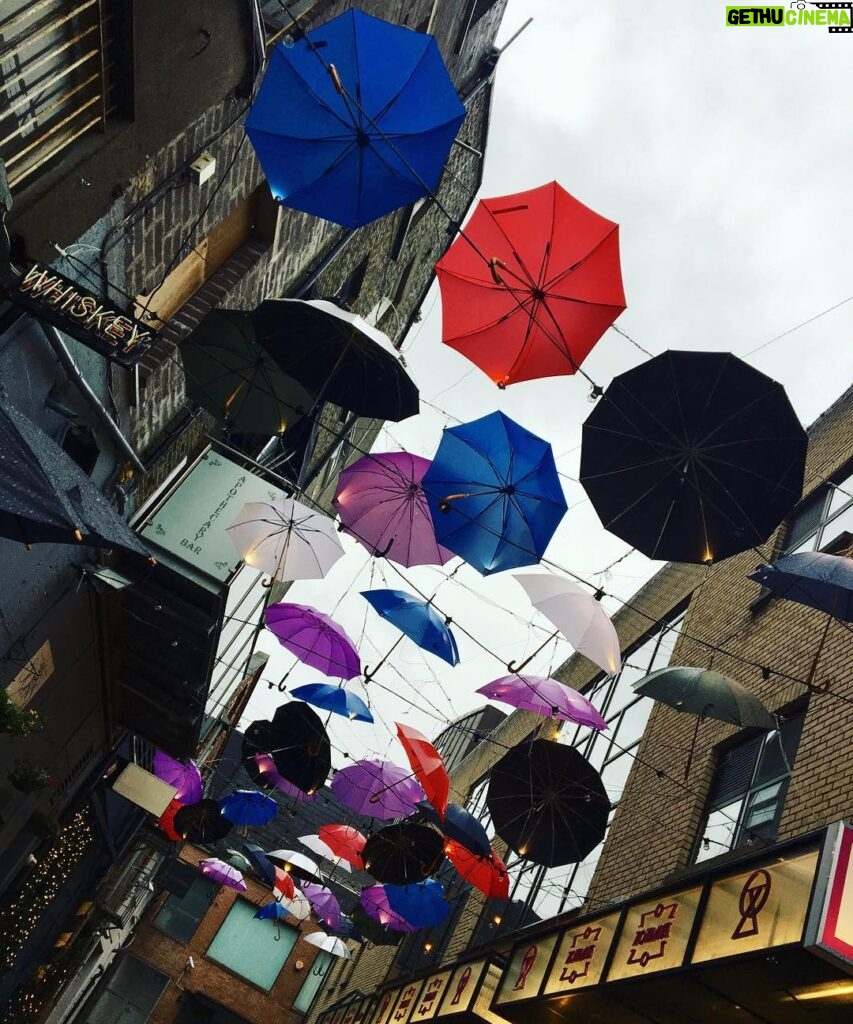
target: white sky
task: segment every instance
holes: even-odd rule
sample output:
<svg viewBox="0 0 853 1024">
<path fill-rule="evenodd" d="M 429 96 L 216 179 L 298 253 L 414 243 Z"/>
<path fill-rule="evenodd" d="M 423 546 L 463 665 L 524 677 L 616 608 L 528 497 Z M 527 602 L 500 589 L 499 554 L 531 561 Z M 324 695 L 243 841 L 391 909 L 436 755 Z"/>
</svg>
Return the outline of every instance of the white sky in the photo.
<svg viewBox="0 0 853 1024">
<path fill-rule="evenodd" d="M 852 295 L 853 141 L 849 123 L 853 78 L 853 35 L 830 35 L 825 27 L 727 28 L 724 4 L 561 0 L 510 0 L 499 43 L 532 15 L 535 21 L 503 56 L 498 70 L 482 196 L 502 195 L 556 180 L 584 203 L 621 225 L 622 264 L 628 307 L 617 324 L 653 354 L 672 348 L 730 351 L 741 356 Z M 432 457 L 444 426 L 500 409 L 552 443 L 570 509 L 548 549 L 547 557 L 627 600 L 659 565 L 634 552 L 604 577 L 599 572 L 629 549 L 604 531 L 577 481 L 581 424 L 591 410 L 586 382 L 579 376 L 520 383 L 501 393 L 480 371 L 440 342 L 440 300 L 434 287 L 423 306 L 424 317 L 403 348 L 424 400 L 420 416 L 382 431 L 375 451 L 403 448 Z M 445 722 L 484 702 L 474 689 L 503 673 L 501 661 L 523 661 L 551 631 L 532 611 L 510 572 L 484 578 L 466 564 L 448 581 L 456 559 L 445 567 L 402 570 L 417 588 L 437 595 L 436 603 L 496 654 L 488 654 L 457 632 L 462 662 L 454 670 L 404 640 L 367 689 L 358 678 L 348 684 L 374 707 L 375 725 L 352 723 L 333 715 L 329 730 L 334 747 L 355 757 L 381 753 L 405 764 L 392 724 L 402 720 L 434 736 Z M 811 422 L 853 380 L 853 301 L 752 355 L 748 361 L 784 384 L 804 424 Z M 352 635 L 367 666 L 375 666 L 399 635 L 358 594 L 371 587 L 407 588 L 391 566 L 343 536 L 347 552 L 324 581 L 296 583 L 287 597 L 331 613 Z M 601 386 L 647 357 L 609 330 L 583 366 Z M 295 662 L 267 633 L 260 647 L 274 653 L 263 678 L 278 680 Z M 248 718 L 267 717 L 284 697 L 261 683 L 250 705 Z M 549 647 L 528 669 L 546 674 L 572 652 L 563 642 Z M 286 680 L 291 687 L 325 678 L 298 665 Z M 607 599 L 604 606 L 612 613 L 619 601 Z"/>
</svg>

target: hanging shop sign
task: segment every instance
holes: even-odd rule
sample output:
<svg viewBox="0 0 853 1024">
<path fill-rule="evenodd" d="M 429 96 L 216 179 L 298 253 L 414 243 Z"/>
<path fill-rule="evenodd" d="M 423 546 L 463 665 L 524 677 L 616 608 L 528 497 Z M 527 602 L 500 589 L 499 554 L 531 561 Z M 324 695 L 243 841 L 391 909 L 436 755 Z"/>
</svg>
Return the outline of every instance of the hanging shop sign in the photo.
<svg viewBox="0 0 853 1024">
<path fill-rule="evenodd" d="M 580 925 L 568 928 L 563 933 L 543 990 L 544 995 L 562 995 L 597 984 L 601 979 L 605 962 L 613 942 L 620 916 L 618 911 L 605 916 L 587 921 Z"/>
<path fill-rule="evenodd" d="M 441 1002 L 442 997 L 451 975 L 451 970 L 444 970 L 429 977 L 424 984 L 420 995 L 414 1006 L 410 1019 L 417 1022 L 431 1019 L 435 1017 Z"/>
<path fill-rule="evenodd" d="M 853 827 L 844 823 L 837 823 L 828 830 L 825 842 L 816 892 L 806 931 L 805 945 L 824 959 L 843 965 L 849 970 L 849 965 L 853 964 Z"/>
<path fill-rule="evenodd" d="M 46 321 L 65 333 L 124 367 L 133 367 L 158 336 L 139 321 L 116 310 L 107 302 L 85 291 L 78 284 L 35 262 L 20 275 L 7 280 L 7 295 L 12 302 L 24 308 L 38 319 Z"/>
<path fill-rule="evenodd" d="M 681 965 L 690 936 L 702 889 L 699 886 L 686 890 L 628 906 L 608 979 L 613 980 L 646 976 Z"/>
<path fill-rule="evenodd" d="M 558 938 L 557 933 L 532 940 L 528 943 L 521 943 L 514 948 L 510 963 L 503 975 L 499 992 L 496 1001 L 496 1006 L 518 1002 L 537 996 L 543 980 L 547 972 L 551 956 Z"/>
</svg>

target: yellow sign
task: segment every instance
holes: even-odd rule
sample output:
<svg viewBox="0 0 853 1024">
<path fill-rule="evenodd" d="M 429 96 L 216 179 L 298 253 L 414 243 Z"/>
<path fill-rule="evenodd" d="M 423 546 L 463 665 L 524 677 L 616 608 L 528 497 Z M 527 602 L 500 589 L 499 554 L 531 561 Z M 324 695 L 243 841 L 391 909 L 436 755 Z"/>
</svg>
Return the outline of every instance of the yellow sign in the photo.
<svg viewBox="0 0 853 1024">
<path fill-rule="evenodd" d="M 419 981 L 404 986 L 399 992 L 399 995 L 389 1019 L 389 1024 L 406 1024 L 413 1009 L 420 986 Z"/>
<path fill-rule="evenodd" d="M 680 966 L 684 957 L 701 892 L 701 885 L 686 891 L 660 897 L 630 906 L 627 911 L 613 961 L 608 974 L 608 980 L 641 977 Z"/>
<path fill-rule="evenodd" d="M 430 977 L 426 981 L 411 1015 L 410 1021 L 415 1022 L 431 1019 L 435 1017 L 448 981 L 451 974 L 451 970 L 445 970 Z"/>
<path fill-rule="evenodd" d="M 816 850 L 788 859 L 782 858 L 748 871 L 713 882 L 692 961 L 697 963 L 801 941 L 818 855 Z"/>
<path fill-rule="evenodd" d="M 54 665 L 50 640 L 45 640 L 32 657 L 24 665 L 7 688 L 7 696 L 13 700 L 15 704 L 22 708 L 27 706 L 33 699 L 44 684 L 52 675 L 54 671 Z"/>
<path fill-rule="evenodd" d="M 551 954 L 556 944 L 557 933 L 522 942 L 514 948 L 511 960 L 503 975 L 501 986 L 496 1001 L 496 1006 L 504 1005 L 537 996 L 547 970 Z"/>
<path fill-rule="evenodd" d="M 586 922 L 574 928 L 570 927 L 564 932 L 543 991 L 545 995 L 563 994 L 596 984 L 600 981 L 605 960 L 612 944 L 619 918 L 619 912 Z"/>
<path fill-rule="evenodd" d="M 449 982 L 446 986 L 443 1000 L 436 1017 L 443 1018 L 466 1012 L 469 1008 L 485 967 L 485 961 L 478 961 L 458 967 L 454 970 Z"/>
<path fill-rule="evenodd" d="M 371 1024 L 387 1024 L 396 999 L 400 991 L 399 989 L 394 989 L 386 992 L 381 995 L 377 1004 L 376 1003 L 375 1011 L 371 1018 Z"/>
</svg>

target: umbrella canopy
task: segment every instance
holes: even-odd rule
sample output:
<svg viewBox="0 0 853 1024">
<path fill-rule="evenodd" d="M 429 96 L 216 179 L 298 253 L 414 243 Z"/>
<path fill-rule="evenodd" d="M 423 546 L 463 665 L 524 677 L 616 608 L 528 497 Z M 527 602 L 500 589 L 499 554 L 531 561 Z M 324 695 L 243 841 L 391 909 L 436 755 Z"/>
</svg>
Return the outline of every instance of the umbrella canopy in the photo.
<svg viewBox="0 0 853 1024">
<path fill-rule="evenodd" d="M 46 543 L 76 544 L 82 543 L 105 548 L 116 548 L 149 558 L 150 553 L 79 466 L 41 429 L 6 400 L 0 398 L 0 536 L 27 544 Z"/>
<path fill-rule="evenodd" d="M 853 559 L 819 552 L 799 552 L 781 558 L 772 565 L 762 565 L 748 577 L 760 583 L 778 596 L 827 613 L 840 621 L 853 623 Z"/>
<path fill-rule="evenodd" d="M 351 865 L 341 857 L 335 854 L 331 847 L 317 835 L 305 835 L 299 837 L 299 841 L 307 848 L 316 855 L 330 862 L 336 867 L 340 867 L 346 872 L 351 873 L 352 869 Z"/>
<path fill-rule="evenodd" d="M 340 824 L 327 824 L 320 827 L 318 831 L 318 838 L 327 844 L 335 856 L 347 862 L 358 869 L 363 869 L 363 863 L 361 854 L 367 838 L 352 826 Z"/>
<path fill-rule="evenodd" d="M 277 901 L 274 901 L 259 908 L 254 915 L 255 919 L 268 920 L 277 921 L 288 916 L 292 916 L 287 908 Z"/>
<path fill-rule="evenodd" d="M 253 864 L 245 854 L 233 849 L 228 849 L 225 851 L 227 855 L 224 859 L 227 864 L 241 872 L 244 875 L 254 870 Z"/>
<path fill-rule="evenodd" d="M 567 509 L 550 445 L 498 411 L 472 422 L 445 429 L 435 457 L 422 482 L 438 541 L 459 555 L 485 575 L 538 562 Z"/>
<path fill-rule="evenodd" d="M 179 346 L 185 370 L 187 396 L 193 403 L 202 407 L 220 422 L 241 433 L 270 435 L 279 434 L 291 427 L 314 408 L 316 397 L 299 382 L 288 375 L 269 352 L 258 345 L 251 314 L 240 310 L 217 308 L 207 313 Z"/>
<path fill-rule="evenodd" d="M 181 762 L 158 750 L 154 754 L 152 767 L 153 775 L 175 788 L 176 792 L 175 799 L 184 804 L 191 804 L 196 803 L 202 799 L 204 786 L 200 772 L 194 761 Z"/>
<path fill-rule="evenodd" d="M 440 754 L 430 741 L 416 729 L 399 723 L 395 723 L 399 740 L 405 751 L 413 772 L 420 783 L 430 804 L 440 817 L 444 816 L 448 803 L 450 784 L 449 777 Z"/>
<path fill-rule="evenodd" d="M 179 800 L 173 799 L 158 820 L 159 826 L 171 841 L 179 841 L 183 837 L 175 830 L 174 821 L 175 814 L 184 806 Z"/>
<path fill-rule="evenodd" d="M 351 917 L 342 914 L 340 922 L 336 928 L 331 928 L 322 921 L 318 922 L 323 930 L 328 934 L 345 938 L 350 938 L 359 942 L 364 942 L 365 940 L 363 936 L 356 926 Z"/>
<path fill-rule="evenodd" d="M 465 355 L 500 386 L 535 378 L 575 373 L 604 332 L 626 308 L 620 267 L 618 226 L 580 203 L 555 182 L 522 193 L 482 200 L 461 234 L 435 267 L 442 295 L 443 342 Z"/>
<path fill-rule="evenodd" d="M 278 707 L 273 717 L 272 724 L 276 737 L 276 745 L 270 752 L 279 775 L 307 794 L 313 794 L 324 785 L 331 769 L 331 744 L 323 723 L 315 711 L 304 702 L 292 701 Z"/>
<path fill-rule="evenodd" d="M 265 824 L 276 816 L 278 808 L 276 802 L 271 798 L 257 791 L 251 790 L 238 790 L 220 801 L 222 815 L 234 824 L 241 826 L 256 826 Z"/>
<path fill-rule="evenodd" d="M 514 674 L 496 679 L 474 691 L 490 698 L 533 713 L 583 725 L 598 730 L 607 729 L 607 724 L 591 701 L 575 690 L 551 678 L 529 675 Z"/>
<path fill-rule="evenodd" d="M 302 886 L 302 892 L 317 917 L 332 928 L 338 927 L 341 921 L 341 907 L 336 897 L 327 887 L 310 882 L 304 882 Z"/>
<path fill-rule="evenodd" d="M 497 834 L 514 852 L 536 864 L 553 867 L 580 862 L 602 841 L 607 825 L 610 803 L 598 772 L 572 747 L 549 740 L 537 739 L 512 748 L 492 769 L 487 792 L 487 804 Z"/>
<path fill-rule="evenodd" d="M 299 802 L 316 800 L 317 796 L 316 792 L 309 794 L 302 791 L 280 776 L 275 769 L 275 764 L 271 755 L 265 753 L 254 755 L 244 760 L 243 764 L 247 772 L 254 783 L 270 790 L 277 789 L 285 795 Z"/>
<path fill-rule="evenodd" d="M 288 872 L 283 868 L 278 866 L 274 866 L 274 881 L 272 886 L 274 895 L 277 900 L 286 899 L 294 899 L 296 896 L 296 888 L 293 879 Z"/>
<path fill-rule="evenodd" d="M 708 669 L 689 667 L 669 667 L 652 672 L 634 684 L 634 691 L 680 711 L 725 722 L 742 727 L 750 726 L 770 730 L 777 728 L 775 720 L 758 698 L 742 685 L 722 674 Z"/>
<path fill-rule="evenodd" d="M 327 300 L 269 299 L 261 303 L 251 315 L 257 341 L 287 372 L 320 398 L 354 414 L 398 422 L 419 412 L 418 389 L 406 370 L 388 336 L 354 313 L 348 311 Z"/>
<path fill-rule="evenodd" d="M 466 113 L 452 85 L 434 38 L 381 20 L 352 9 L 312 31 L 289 48 L 279 44 L 271 54 L 265 77 L 246 119 L 245 130 L 257 154 L 273 194 L 282 204 L 354 229 L 425 196 L 436 188 L 450 147 Z"/>
<path fill-rule="evenodd" d="M 305 941 L 317 947 L 328 954 L 346 959 L 350 959 L 351 955 L 349 950 L 345 943 L 339 938 L 334 937 L 321 932 L 315 932 L 308 935 L 302 936 Z"/>
<path fill-rule="evenodd" d="M 356 721 L 373 722 L 373 716 L 368 706 L 360 697 L 343 687 L 327 684 L 308 684 L 290 690 L 291 696 L 314 706 Z"/>
<path fill-rule="evenodd" d="M 268 858 L 275 863 L 280 864 L 286 872 L 295 877 L 306 881 L 320 883 L 322 876 L 319 866 L 307 856 L 296 851 L 284 849 L 278 849 L 267 853 Z"/>
<path fill-rule="evenodd" d="M 311 906 L 308 900 L 297 889 L 293 896 L 289 897 L 282 895 L 277 895 L 276 900 L 280 905 L 285 910 L 298 921 L 303 921 L 309 919 L 311 912 Z"/>
<path fill-rule="evenodd" d="M 217 858 L 208 858 L 199 862 L 199 867 L 202 873 L 217 884 L 234 889 L 239 892 L 247 892 L 247 887 L 241 872 L 229 864 Z"/>
<path fill-rule="evenodd" d="M 401 821 L 384 827 L 368 838 L 363 851 L 364 868 L 380 882 L 404 885 L 420 881 L 433 874 L 441 864 L 443 853 L 443 839 L 439 832 L 430 826 L 409 821 Z"/>
<path fill-rule="evenodd" d="M 328 616 L 309 606 L 292 603 L 279 603 L 268 606 L 264 612 L 266 625 L 282 645 L 304 663 L 328 676 L 349 679 L 361 673 L 360 659 L 352 641 L 343 629 Z"/>
<path fill-rule="evenodd" d="M 483 893 L 487 898 L 508 899 L 510 879 L 505 863 L 494 850 L 487 858 L 473 853 L 461 844 L 446 838 L 444 849 L 445 855 L 463 879 Z"/>
<path fill-rule="evenodd" d="M 181 807 L 174 815 L 173 820 L 174 831 L 183 839 L 195 843 L 211 843 L 225 838 L 234 826 L 221 813 L 219 802 L 212 799 L 203 799 L 197 803 Z"/>
<path fill-rule="evenodd" d="M 415 810 L 419 801 L 425 799 L 424 791 L 410 773 L 389 761 L 366 759 L 354 763 L 336 772 L 330 787 L 333 796 L 349 809 L 365 816 L 386 820 L 406 816 Z"/>
<path fill-rule="evenodd" d="M 314 511 L 291 498 L 283 498 L 276 501 L 246 503 L 237 517 L 228 528 L 228 532 L 244 562 L 282 581 L 324 578 L 332 565 L 345 554 L 333 522 L 329 517 Z"/>
<path fill-rule="evenodd" d="M 354 923 L 361 929 L 367 939 L 377 944 L 369 927 L 365 927 L 364 916 L 395 932 L 415 932 L 416 927 L 390 908 L 386 887 L 382 885 L 375 885 L 364 889 L 361 894 L 359 904 L 353 914 Z"/>
<path fill-rule="evenodd" d="M 448 803 L 442 819 L 429 802 L 425 801 L 419 805 L 419 812 L 431 823 L 441 830 L 446 839 L 449 839 L 482 857 L 489 857 L 492 851 L 488 834 L 479 820 L 462 806 L 454 803 Z"/>
<path fill-rule="evenodd" d="M 406 886 L 386 884 L 385 888 L 390 909 L 402 918 L 417 927 L 435 927 L 441 925 L 451 913 L 451 905 L 445 898 L 445 888 L 433 879 L 426 879 Z"/>
<path fill-rule="evenodd" d="M 619 673 L 621 666 L 621 655 L 619 638 L 611 620 L 595 597 L 570 581 L 550 574 L 516 574 L 514 577 L 524 589 L 534 607 L 545 615 L 575 649 L 609 674 Z"/>
<path fill-rule="evenodd" d="M 267 856 L 265 851 L 261 847 L 256 844 L 250 843 L 243 843 L 243 849 L 247 858 L 258 875 L 264 879 L 269 885 L 274 885 L 276 880 L 276 867 Z"/>
<path fill-rule="evenodd" d="M 808 440 L 782 386 L 729 353 L 668 351 L 615 378 L 583 426 L 580 479 L 605 528 L 651 558 L 699 564 L 716 561 L 763 543 L 801 498 Z"/>
<path fill-rule="evenodd" d="M 417 565 L 444 565 L 454 554 L 437 543 L 433 525 L 421 484 L 422 477 L 432 463 L 428 460 L 403 451 L 365 455 L 340 472 L 333 504 L 339 514 L 343 528 L 373 554 L 383 556 L 406 567 Z"/>
<path fill-rule="evenodd" d="M 378 614 L 398 628 L 401 632 L 423 649 L 437 656 L 452 666 L 458 664 L 459 656 L 455 638 L 443 619 L 435 610 L 429 602 L 400 590 L 381 589 L 361 592 L 361 596 L 365 598 Z"/>
</svg>

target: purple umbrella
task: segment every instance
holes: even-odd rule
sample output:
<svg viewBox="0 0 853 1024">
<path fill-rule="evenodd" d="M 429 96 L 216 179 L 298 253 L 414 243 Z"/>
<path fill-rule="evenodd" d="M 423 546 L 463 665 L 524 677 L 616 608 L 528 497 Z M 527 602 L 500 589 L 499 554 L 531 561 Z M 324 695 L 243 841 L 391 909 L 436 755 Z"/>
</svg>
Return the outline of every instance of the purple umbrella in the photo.
<svg viewBox="0 0 853 1024">
<path fill-rule="evenodd" d="M 274 760 L 270 754 L 260 753 L 253 756 L 256 768 L 264 784 L 272 785 L 288 797 L 292 797 L 297 801 L 314 801 L 317 797 L 317 793 L 308 795 L 280 776 L 276 770 Z"/>
<path fill-rule="evenodd" d="M 577 691 L 551 678 L 527 675 L 513 675 L 499 678 L 479 688 L 476 692 L 491 698 L 534 713 L 584 725 L 597 730 L 607 729 L 606 723 L 593 704 Z"/>
<path fill-rule="evenodd" d="M 365 911 L 370 917 L 391 930 L 402 932 L 416 932 L 416 927 L 392 910 L 389 905 L 387 893 L 383 885 L 374 885 L 363 890 L 360 897 L 360 902 Z"/>
<path fill-rule="evenodd" d="M 331 793 L 343 804 L 350 809 L 365 816 L 386 820 L 407 816 L 417 809 L 418 803 L 426 798 L 423 790 L 410 772 L 388 761 L 376 760 L 361 760 L 337 772 L 331 784 Z"/>
<path fill-rule="evenodd" d="M 197 803 L 203 798 L 203 783 L 200 772 L 193 761 L 183 763 L 158 750 L 154 753 L 153 764 L 153 774 L 176 789 L 175 798 L 185 805 Z"/>
<path fill-rule="evenodd" d="M 264 613 L 267 626 L 283 646 L 304 663 L 328 676 L 349 679 L 361 673 L 360 659 L 353 643 L 344 630 L 328 616 L 309 606 L 292 603 L 278 603 L 268 607 Z"/>
<path fill-rule="evenodd" d="M 429 460 L 404 452 L 366 455 L 341 472 L 333 504 L 338 511 L 344 528 L 373 554 L 382 555 L 406 567 L 417 565 L 442 565 L 454 556 L 452 552 L 437 543 L 432 521 L 421 485 L 421 479 L 431 464 Z"/>
<path fill-rule="evenodd" d="M 203 874 L 212 881 L 220 885 L 234 889 L 239 892 L 247 892 L 247 886 L 240 871 L 221 860 L 214 858 L 208 858 L 199 862 L 199 867 Z"/>
<path fill-rule="evenodd" d="M 301 887 L 303 895 L 305 896 L 318 919 L 334 930 L 340 927 L 342 918 L 340 905 L 336 897 L 327 887 L 310 882 L 303 882 Z"/>
</svg>

